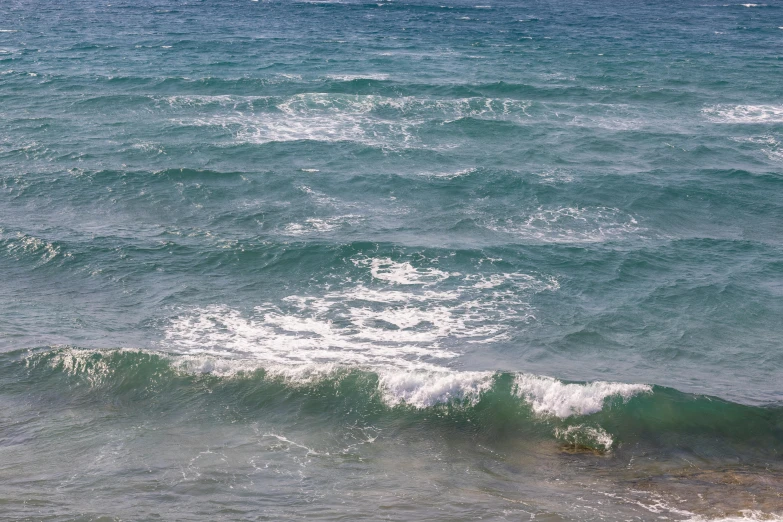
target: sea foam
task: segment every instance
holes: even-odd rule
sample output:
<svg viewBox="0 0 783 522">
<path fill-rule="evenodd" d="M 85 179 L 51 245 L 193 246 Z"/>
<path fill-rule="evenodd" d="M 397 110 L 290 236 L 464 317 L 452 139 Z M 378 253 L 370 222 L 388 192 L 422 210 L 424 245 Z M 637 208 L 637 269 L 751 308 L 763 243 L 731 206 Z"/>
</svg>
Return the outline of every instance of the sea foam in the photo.
<svg viewBox="0 0 783 522">
<path fill-rule="evenodd" d="M 419 129 L 428 122 L 452 122 L 465 118 L 496 120 L 526 121 L 531 117 L 526 113 L 532 102 L 509 99 L 475 97 L 447 99 L 409 96 L 395 97 L 314 92 L 298 94 L 288 97 L 242 96 L 212 96 L 190 95 L 165 98 L 171 108 L 184 114 L 172 114 L 172 120 L 182 125 L 202 127 L 219 127 L 231 131 L 238 142 L 258 144 L 306 140 L 324 142 L 354 142 L 383 148 L 398 149 L 426 147 L 419 138 Z M 197 107 L 202 110 L 195 117 L 188 110 Z M 352 80 L 360 77 L 342 75 L 339 80 Z M 368 75 L 361 78 L 378 79 L 383 77 Z"/>
<path fill-rule="evenodd" d="M 766 513 L 756 510 L 742 510 L 739 515 L 714 518 L 710 518 L 701 516 L 695 516 L 687 520 L 686 522 L 779 522 L 783 521 L 783 515 L 771 513 Z"/>
<path fill-rule="evenodd" d="M 515 272 L 465 275 L 439 267 L 436 263 L 384 257 L 357 256 L 348 261 L 358 273 L 342 284 L 311 287 L 311 293 L 289 295 L 274 302 L 259 303 L 250 313 L 218 304 L 184 311 L 172 318 L 164 334 L 165 346 L 182 353 L 252 357 L 267 363 L 290 365 L 315 364 L 338 364 L 430 370 L 458 357 L 461 350 L 456 347 L 472 343 L 488 343 L 507 339 L 511 330 L 536 319 L 529 298 L 536 293 L 557 290 L 559 286 L 554 277 Z"/>
<path fill-rule="evenodd" d="M 438 404 L 448 403 L 453 400 L 475 402 L 479 400 L 482 393 L 491 388 L 493 381 L 491 372 L 459 372 L 455 371 L 407 372 L 392 370 L 381 370 L 379 374 L 379 385 L 385 403 L 391 406 L 404 404 L 420 408 L 432 407 Z"/>
<path fill-rule="evenodd" d="M 711 121 L 717 123 L 750 124 L 779 123 L 783 122 L 783 106 L 779 105 L 716 105 L 702 109 L 702 113 Z"/>
<path fill-rule="evenodd" d="M 484 221 L 484 226 L 492 231 L 508 234 L 528 240 L 544 243 L 596 243 L 639 236 L 647 231 L 641 226 L 635 217 L 616 208 L 604 207 L 572 207 L 550 208 L 539 207 L 526 214 L 501 219 L 491 218 Z"/>
<path fill-rule="evenodd" d="M 519 374 L 515 380 L 515 393 L 528 402 L 536 414 L 543 415 L 551 415 L 561 418 L 593 414 L 602 410 L 606 399 L 612 397 L 619 397 L 626 401 L 638 393 L 650 393 L 653 389 L 648 385 L 597 381 L 584 384 L 564 383 L 553 378 L 524 374 Z"/>
</svg>

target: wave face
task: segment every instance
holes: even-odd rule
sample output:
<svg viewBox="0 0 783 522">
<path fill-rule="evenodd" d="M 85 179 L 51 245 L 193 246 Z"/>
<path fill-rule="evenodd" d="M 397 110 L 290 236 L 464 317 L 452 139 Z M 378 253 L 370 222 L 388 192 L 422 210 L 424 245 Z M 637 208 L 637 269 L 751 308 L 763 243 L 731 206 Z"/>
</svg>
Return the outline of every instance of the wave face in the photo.
<svg viewBox="0 0 783 522">
<path fill-rule="evenodd" d="M 22 461 L 29 445 L 48 452 L 50 429 L 86 430 L 103 443 L 84 457 L 90 471 L 70 477 L 78 484 L 91 484 L 93 476 L 116 470 L 135 483 L 139 474 L 151 474 L 175 489 L 221 479 L 247 490 L 256 490 L 255 481 L 290 480 L 290 466 L 308 480 L 346 480 L 333 467 L 356 466 L 373 469 L 382 461 L 386 478 L 378 483 L 403 487 L 397 480 L 409 479 L 416 460 L 447 462 L 446 468 L 479 462 L 494 469 L 495 478 L 514 483 L 530 472 L 529 464 L 548 462 L 547 469 L 531 472 L 536 480 L 562 480 L 565 491 L 552 493 L 551 486 L 534 489 L 540 510 L 571 496 L 586 510 L 593 502 L 618 512 L 704 520 L 704 502 L 722 495 L 719 505 L 737 508 L 776 506 L 783 471 L 774 464 L 783 449 L 783 407 L 747 406 L 656 386 L 607 382 L 572 383 L 533 374 L 388 368 L 374 371 L 347 365 L 262 366 L 257 360 L 127 349 L 98 350 L 56 347 L 12 352 L 0 356 L 0 375 L 10 409 L 4 444 Z M 185 448 L 170 436 L 176 432 L 207 446 L 183 462 Z M 580 469 L 591 460 L 591 486 L 585 489 Z M 388 445 L 410 448 L 389 461 Z M 743 517 L 769 519 L 769 513 L 755 510 Z M 84 437 L 56 442 L 69 450 Z M 18 418 L 14 413 L 33 410 L 39 416 Z M 168 471 L 173 462 L 181 462 L 176 476 Z M 697 461 L 700 466 L 683 468 L 681 463 Z M 260 508 L 252 502 L 242 501 L 248 510 Z M 143 458 L 129 469 L 127 459 L 136 459 Z M 766 465 L 762 474 L 753 467 Z M 46 434 L 35 442 L 36 433 Z"/>
<path fill-rule="evenodd" d="M 279 1 L 76 0 L 65 4 L 6 0 L 0 11 L 0 520 L 290 520 L 779 520 L 782 515 L 783 351 L 779 325 L 783 310 L 783 122 L 779 53 L 783 12 L 780 5 L 679 2 L 676 9 L 652 0 L 600 4 L 567 2 Z"/>
<path fill-rule="evenodd" d="M 213 408 L 241 404 L 247 413 L 261 414 L 267 409 L 294 409 L 305 397 L 323 404 L 323 414 L 338 422 L 352 421 L 378 425 L 393 419 L 406 418 L 417 423 L 446 414 L 454 418 L 432 429 L 446 429 L 455 421 L 465 430 L 494 433 L 495 437 L 510 438 L 516 436 L 560 440 L 565 446 L 607 453 L 632 445 L 666 444 L 670 435 L 696 440 L 708 436 L 712 447 L 719 444 L 753 447 L 761 456 L 780 453 L 783 430 L 783 408 L 745 406 L 706 396 L 691 395 L 656 386 L 607 382 L 571 383 L 533 374 L 388 368 L 374 371 L 347 365 L 264 366 L 256 359 L 221 358 L 209 355 L 180 355 L 130 349 L 92 350 L 66 347 L 11 352 L 3 356 L 2 377 L 12 380 L 34 379 L 41 392 L 58 394 L 66 401 L 115 402 L 141 406 L 154 397 L 158 407 L 177 409 L 195 400 Z M 668 447 L 669 452 L 679 448 L 680 441 Z M 501 427 L 512 432 L 503 434 Z"/>
</svg>

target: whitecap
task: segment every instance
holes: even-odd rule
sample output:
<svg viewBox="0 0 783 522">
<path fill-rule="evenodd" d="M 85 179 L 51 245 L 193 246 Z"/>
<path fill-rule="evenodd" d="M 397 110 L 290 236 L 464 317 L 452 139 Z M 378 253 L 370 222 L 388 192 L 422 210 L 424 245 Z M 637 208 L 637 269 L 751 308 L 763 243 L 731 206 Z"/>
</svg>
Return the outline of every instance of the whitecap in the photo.
<svg viewBox="0 0 783 522">
<path fill-rule="evenodd" d="M 612 397 L 619 397 L 626 401 L 635 395 L 642 393 L 652 393 L 652 388 L 648 385 L 598 381 L 583 384 L 571 383 L 565 383 L 553 378 L 524 374 L 520 374 L 515 379 L 514 388 L 516 395 L 522 398 L 529 403 L 534 413 L 538 415 L 551 415 L 561 418 L 565 418 L 576 415 L 580 416 L 596 413 L 602 410 L 606 399 Z"/>
<path fill-rule="evenodd" d="M 458 276 L 458 272 L 453 274 L 433 267 L 414 267 L 409 261 L 399 262 L 394 261 L 389 258 L 359 258 L 354 260 L 354 264 L 358 266 L 369 266 L 373 277 L 382 280 L 401 285 L 430 285 L 445 280 L 453 275 Z"/>
<path fill-rule="evenodd" d="M 641 227 L 635 217 L 616 208 L 602 207 L 573 207 L 551 208 L 540 207 L 527 215 L 502 219 L 494 218 L 483 223 L 486 228 L 498 232 L 510 234 L 525 239 L 547 243 L 593 243 L 621 239 L 642 233 L 646 230 Z"/>
<path fill-rule="evenodd" d="M 711 121 L 716 123 L 751 124 L 776 123 L 783 123 L 783 106 L 779 105 L 717 105 L 709 107 L 702 108 L 702 113 Z"/>
<path fill-rule="evenodd" d="M 739 137 L 731 138 L 735 141 L 742 143 L 750 143 L 761 146 L 760 151 L 772 161 L 783 161 L 783 147 L 779 141 L 774 136 L 768 135 L 763 136 Z"/>
<path fill-rule="evenodd" d="M 518 100 L 483 98 L 444 99 L 413 97 L 387 97 L 376 95 L 356 95 L 332 93 L 302 93 L 290 97 L 266 99 L 257 109 L 251 97 L 226 97 L 180 96 L 173 99 L 177 103 L 197 105 L 215 103 L 232 110 L 173 120 L 183 125 L 222 127 L 232 132 L 239 143 L 264 143 L 308 140 L 326 142 L 353 142 L 391 149 L 418 147 L 426 147 L 419 138 L 418 129 L 425 123 L 439 120 L 445 123 L 456 121 L 466 117 L 492 120 L 523 119 L 530 118 L 526 111 L 532 103 Z"/>
<path fill-rule="evenodd" d="M 419 408 L 425 408 L 455 400 L 461 402 L 467 401 L 474 404 L 480 399 L 481 395 L 493 385 L 493 374 L 489 372 L 457 372 L 453 371 L 427 372 L 418 371 L 414 372 L 406 372 L 386 370 L 379 372 L 379 384 L 384 402 L 388 405 L 393 406 L 403 404 Z"/>
<path fill-rule="evenodd" d="M 300 235 L 324 233 L 333 231 L 345 226 L 354 226 L 360 222 L 363 216 L 355 215 L 345 215 L 343 216 L 336 216 L 325 218 L 309 218 L 300 223 L 290 223 L 285 226 L 283 232 L 289 235 Z"/>
</svg>

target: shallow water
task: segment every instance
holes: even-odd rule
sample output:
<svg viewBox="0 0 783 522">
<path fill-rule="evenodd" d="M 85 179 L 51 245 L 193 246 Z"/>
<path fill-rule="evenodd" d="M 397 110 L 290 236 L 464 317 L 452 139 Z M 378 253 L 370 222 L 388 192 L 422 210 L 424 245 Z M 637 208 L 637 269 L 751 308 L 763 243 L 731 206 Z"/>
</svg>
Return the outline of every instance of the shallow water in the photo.
<svg viewBox="0 0 783 522">
<path fill-rule="evenodd" d="M 60 520 L 167 519 L 622 520 L 779 520 L 783 513 L 783 346 L 783 101 L 783 5 L 637 2 L 594 3 L 260 2 L 73 2 L 66 6 L 11 1 L 0 6 L 0 391 L 0 518 Z"/>
</svg>

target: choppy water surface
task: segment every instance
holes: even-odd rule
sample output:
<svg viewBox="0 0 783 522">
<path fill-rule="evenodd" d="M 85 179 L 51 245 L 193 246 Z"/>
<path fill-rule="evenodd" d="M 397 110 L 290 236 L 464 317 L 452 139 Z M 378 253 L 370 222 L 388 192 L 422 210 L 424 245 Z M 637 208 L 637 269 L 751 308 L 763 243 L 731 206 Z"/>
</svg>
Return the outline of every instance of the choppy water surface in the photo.
<svg viewBox="0 0 783 522">
<path fill-rule="evenodd" d="M 781 520 L 783 509 L 783 5 L 688 2 L 382 2 L 159 1 L 53 3 L 3 2 L 0 15 L 0 517 L 11 520 L 276 520 L 289 519 L 488 520 Z"/>
</svg>

